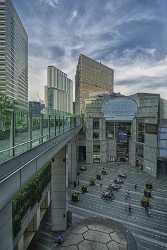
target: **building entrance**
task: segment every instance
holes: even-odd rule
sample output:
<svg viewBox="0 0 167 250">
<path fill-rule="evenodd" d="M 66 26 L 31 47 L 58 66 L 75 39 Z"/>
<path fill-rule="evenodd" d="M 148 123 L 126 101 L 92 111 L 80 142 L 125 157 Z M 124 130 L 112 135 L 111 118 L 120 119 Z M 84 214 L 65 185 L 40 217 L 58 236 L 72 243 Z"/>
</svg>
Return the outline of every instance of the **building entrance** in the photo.
<svg viewBox="0 0 167 250">
<path fill-rule="evenodd" d="M 85 162 L 86 160 L 86 146 L 79 146 L 79 161 L 81 162 Z"/>
<path fill-rule="evenodd" d="M 129 140 L 131 127 L 131 123 L 121 122 L 120 124 L 119 121 L 116 125 L 116 149 L 117 161 L 124 161 L 124 162 L 129 160 Z"/>
</svg>

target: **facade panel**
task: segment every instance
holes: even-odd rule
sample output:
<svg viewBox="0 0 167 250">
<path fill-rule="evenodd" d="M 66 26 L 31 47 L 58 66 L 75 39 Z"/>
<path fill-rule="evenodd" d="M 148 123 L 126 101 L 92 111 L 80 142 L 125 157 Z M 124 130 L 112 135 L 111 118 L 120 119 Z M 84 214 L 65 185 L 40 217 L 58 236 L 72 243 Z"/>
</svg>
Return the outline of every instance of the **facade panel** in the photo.
<svg viewBox="0 0 167 250">
<path fill-rule="evenodd" d="M 0 11 L 1 21 L 0 26 L 1 24 L 0 35 L 0 54 L 1 58 L 0 63 L 0 72 L 2 72 L 0 79 L 0 94 L 3 94 L 13 99 L 16 103 L 18 108 L 23 109 L 28 109 L 28 39 L 27 34 L 22 24 L 20 19 L 15 10 L 10 0 L 5 0 L 4 2 L 0 1 Z"/>
<path fill-rule="evenodd" d="M 53 66 L 48 66 L 47 73 L 47 86 L 45 86 L 45 98 L 46 108 L 49 112 L 53 112 L 57 111 L 71 113 L 73 112 L 73 83 L 69 78 L 68 80 L 67 75 L 55 67 Z"/>
<path fill-rule="evenodd" d="M 92 95 L 106 93 L 112 93 L 113 91 L 113 81 L 114 73 L 112 69 L 102 64 L 97 62 L 86 56 L 81 54 L 79 58 L 75 79 L 75 86 L 76 92 L 75 97 L 76 107 L 77 113 L 84 112 L 85 108 L 85 99 Z"/>
</svg>

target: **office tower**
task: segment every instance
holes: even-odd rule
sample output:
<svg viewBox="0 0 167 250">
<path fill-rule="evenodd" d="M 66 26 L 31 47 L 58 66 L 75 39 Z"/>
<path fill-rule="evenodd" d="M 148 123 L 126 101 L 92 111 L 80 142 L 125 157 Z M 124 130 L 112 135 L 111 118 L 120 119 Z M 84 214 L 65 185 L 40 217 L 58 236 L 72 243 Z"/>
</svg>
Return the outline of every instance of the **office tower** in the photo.
<svg viewBox="0 0 167 250">
<path fill-rule="evenodd" d="M 59 112 L 63 112 L 72 113 L 73 111 L 73 84 L 72 80 L 69 79 L 65 73 L 58 69 L 54 66 L 48 66 L 47 73 L 47 86 L 45 86 L 45 98 L 46 108 L 50 114 L 50 112 L 53 112 L 57 111 Z"/>
<path fill-rule="evenodd" d="M 28 37 L 23 25 L 11 1 L 9 0 L 0 0 L 0 95 L 6 95 L 16 102 L 16 107 L 22 110 L 28 110 Z"/>
<path fill-rule="evenodd" d="M 98 94 L 111 93 L 113 92 L 113 83 L 114 73 L 113 69 L 110 68 L 86 56 L 81 54 L 79 57 L 75 79 L 75 93 L 76 111 L 77 113 L 82 112 L 84 112 L 85 101 L 84 103 L 85 98 Z"/>
</svg>

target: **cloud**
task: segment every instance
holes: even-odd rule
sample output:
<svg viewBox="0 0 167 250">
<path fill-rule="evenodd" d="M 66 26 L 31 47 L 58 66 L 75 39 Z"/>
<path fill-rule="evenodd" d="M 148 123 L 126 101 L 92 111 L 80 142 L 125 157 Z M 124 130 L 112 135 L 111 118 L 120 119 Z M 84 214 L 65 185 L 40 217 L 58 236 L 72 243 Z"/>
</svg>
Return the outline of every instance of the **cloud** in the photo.
<svg viewBox="0 0 167 250">
<path fill-rule="evenodd" d="M 46 4 L 54 8 L 55 7 L 58 5 L 59 1 L 60 0 L 40 0 L 41 4 Z"/>
<path fill-rule="evenodd" d="M 49 58 L 56 60 L 62 58 L 65 54 L 65 49 L 61 47 L 57 46 L 51 46 L 49 49 Z"/>
<path fill-rule="evenodd" d="M 13 0 L 18 11 L 21 15 L 29 35 L 29 83 L 31 90 L 31 97 L 34 89 L 39 92 L 42 99 L 44 94 L 44 86 L 46 83 L 46 69 L 49 64 L 54 64 L 69 75 L 74 81 L 76 67 L 79 54 L 82 53 L 101 61 L 111 67 L 115 69 L 115 90 L 121 91 L 126 94 L 141 90 L 158 91 L 165 97 L 167 92 L 165 84 L 167 77 L 167 17 L 166 13 L 167 5 L 167 0 L 103 0 L 86 0 L 82 1 L 78 0 L 64 0 L 58 1 L 50 0 L 21 0 Z M 37 89 L 37 82 L 41 82 Z"/>
</svg>

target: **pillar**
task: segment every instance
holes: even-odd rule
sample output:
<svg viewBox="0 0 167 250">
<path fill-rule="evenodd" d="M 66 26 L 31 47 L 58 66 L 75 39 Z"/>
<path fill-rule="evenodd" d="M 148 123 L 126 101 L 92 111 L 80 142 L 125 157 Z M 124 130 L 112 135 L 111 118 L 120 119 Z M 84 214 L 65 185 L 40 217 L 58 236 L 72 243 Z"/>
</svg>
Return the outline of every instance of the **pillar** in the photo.
<svg viewBox="0 0 167 250">
<path fill-rule="evenodd" d="M 10 202 L 1 210 L 0 211 L 0 249 L 3 250 L 13 250 L 13 238 L 12 221 L 12 202 Z"/>
<path fill-rule="evenodd" d="M 62 150 L 58 152 L 54 158 L 52 159 L 51 168 L 51 215 L 52 227 L 52 231 L 65 231 L 67 227 L 67 218 L 66 214 L 67 210 L 67 191 L 66 184 L 67 186 L 66 179 L 66 161 L 65 157 L 66 155 L 66 151 L 64 147 Z"/>
<path fill-rule="evenodd" d="M 41 220 L 40 207 L 41 206 L 38 206 L 35 217 L 34 220 L 35 218 L 34 223 L 34 231 L 38 231 L 40 224 Z"/>
<path fill-rule="evenodd" d="M 17 245 L 17 249 L 19 250 L 23 250 L 24 248 L 24 233 L 19 240 Z"/>
<path fill-rule="evenodd" d="M 51 200 L 50 189 L 47 193 L 47 207 L 51 206 L 50 205 Z"/>
<path fill-rule="evenodd" d="M 76 181 L 77 171 L 77 150 L 76 141 L 74 140 L 69 143 L 68 143 L 67 147 L 66 156 L 66 163 L 68 171 L 68 177 L 69 183 L 74 183 L 72 182 Z"/>
</svg>

